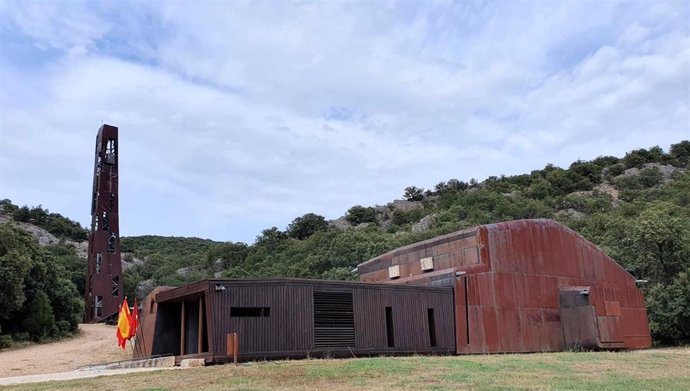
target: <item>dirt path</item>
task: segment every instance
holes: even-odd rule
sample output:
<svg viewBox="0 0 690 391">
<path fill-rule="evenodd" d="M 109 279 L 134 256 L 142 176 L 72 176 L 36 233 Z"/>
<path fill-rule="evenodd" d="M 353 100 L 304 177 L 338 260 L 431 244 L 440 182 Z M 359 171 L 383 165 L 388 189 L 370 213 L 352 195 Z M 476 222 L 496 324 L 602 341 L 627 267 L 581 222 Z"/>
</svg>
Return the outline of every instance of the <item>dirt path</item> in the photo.
<svg viewBox="0 0 690 391">
<path fill-rule="evenodd" d="M 81 324 L 79 327 L 80 333 L 75 337 L 52 343 L 36 345 L 24 348 L 0 352 L 0 377 L 41 374 L 70 371 L 82 366 L 100 363 L 131 359 L 132 351 L 129 345 L 125 351 L 117 346 L 115 334 L 115 326 L 109 326 L 102 324 Z"/>
</svg>

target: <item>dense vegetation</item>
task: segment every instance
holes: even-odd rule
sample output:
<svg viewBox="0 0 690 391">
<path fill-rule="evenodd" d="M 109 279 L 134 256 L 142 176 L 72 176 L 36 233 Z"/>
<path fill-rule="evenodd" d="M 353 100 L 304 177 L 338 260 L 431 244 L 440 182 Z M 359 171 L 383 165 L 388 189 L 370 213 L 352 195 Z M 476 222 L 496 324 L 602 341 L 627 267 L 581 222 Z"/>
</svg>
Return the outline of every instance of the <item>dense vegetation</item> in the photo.
<svg viewBox="0 0 690 391">
<path fill-rule="evenodd" d="M 57 338 L 68 335 L 76 329 L 83 316 L 83 300 L 75 285 L 71 280 L 67 269 L 72 266 L 63 264 L 66 260 L 64 249 L 57 247 L 39 247 L 37 242 L 27 233 L 8 224 L 0 224 L 0 314 L 0 348 L 9 346 L 13 340 L 31 340 L 38 341 L 48 338 Z M 68 249 L 67 261 L 74 261 L 73 249 Z M 83 271 L 81 277 L 83 281 Z"/>
<path fill-rule="evenodd" d="M 124 237 L 121 241 L 123 256 L 127 265 L 124 278 L 126 294 L 142 296 L 156 285 L 178 285 L 210 277 L 261 277 L 274 276 L 334 279 L 356 279 L 354 269 L 358 263 L 400 246 L 475 225 L 525 218 L 552 218 L 570 227 L 599 246 L 639 279 L 649 280 L 642 288 L 648 304 L 650 324 L 655 341 L 666 344 L 690 343 L 690 141 L 673 144 L 668 152 L 656 147 L 631 151 L 622 158 L 606 156 L 589 161 L 577 161 L 565 169 L 551 165 L 524 175 L 491 177 L 483 181 L 450 179 L 428 190 L 414 186 L 406 187 L 403 194 L 407 201 L 374 207 L 356 206 L 347 211 L 344 218 L 330 224 L 321 216 L 311 213 L 297 218 L 284 230 L 274 227 L 262 231 L 253 244 L 211 241 L 195 238 L 174 238 L 154 236 Z M 74 282 L 83 281 L 84 267 L 80 271 L 69 248 L 58 246 L 51 249 L 53 256 L 60 256 L 69 278 Z"/>
<path fill-rule="evenodd" d="M 77 222 L 69 219 L 57 213 L 51 213 L 40 205 L 33 207 L 24 206 L 20 207 L 14 204 L 8 199 L 0 200 L 0 208 L 3 208 L 5 213 L 12 217 L 14 221 L 30 223 L 42 228 L 59 238 L 65 238 L 77 241 L 88 240 L 88 231 Z"/>
</svg>

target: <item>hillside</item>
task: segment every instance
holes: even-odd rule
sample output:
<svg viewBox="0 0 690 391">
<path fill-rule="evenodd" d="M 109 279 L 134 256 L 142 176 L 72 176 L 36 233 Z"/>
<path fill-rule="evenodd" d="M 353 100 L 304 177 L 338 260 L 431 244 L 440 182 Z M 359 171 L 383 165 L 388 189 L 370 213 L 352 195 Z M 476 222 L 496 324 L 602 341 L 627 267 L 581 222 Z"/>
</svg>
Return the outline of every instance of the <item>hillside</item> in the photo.
<svg viewBox="0 0 690 391">
<path fill-rule="evenodd" d="M 285 230 L 274 227 L 262 231 L 253 244 L 213 241 L 195 238 L 178 238 L 154 236 L 123 237 L 121 241 L 125 273 L 125 289 L 128 295 L 141 297 L 157 285 L 178 285 L 209 277 L 250 277 L 275 276 L 335 279 L 355 279 L 353 269 L 359 263 L 396 247 L 475 225 L 525 218 L 550 218 L 560 221 L 599 246 L 635 276 L 650 282 L 642 287 L 646 294 L 653 336 L 657 342 L 668 344 L 690 342 L 690 141 L 683 141 L 672 146 L 668 152 L 656 147 L 631 151 L 621 158 L 606 156 L 589 161 L 577 161 L 565 169 L 550 165 L 527 174 L 512 176 L 493 176 L 481 181 L 451 179 L 427 190 L 411 186 L 404 190 L 404 200 L 397 200 L 382 206 L 354 206 L 341 218 L 331 221 L 312 213 L 297 217 Z M 66 242 L 59 247 L 67 258 L 71 245 Z M 6 199 L 4 207 L 22 211 Z M 73 267 L 75 284 L 81 278 Z"/>
</svg>

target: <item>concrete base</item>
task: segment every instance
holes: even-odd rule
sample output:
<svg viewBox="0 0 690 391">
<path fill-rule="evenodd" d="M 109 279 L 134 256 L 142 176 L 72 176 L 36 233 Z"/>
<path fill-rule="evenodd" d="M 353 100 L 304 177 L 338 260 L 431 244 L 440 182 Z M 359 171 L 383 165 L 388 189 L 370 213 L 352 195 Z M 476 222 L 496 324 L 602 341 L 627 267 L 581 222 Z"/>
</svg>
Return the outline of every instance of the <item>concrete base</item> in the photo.
<svg viewBox="0 0 690 391">
<path fill-rule="evenodd" d="M 127 361 L 106 364 L 95 366 L 91 366 L 80 370 L 101 370 L 122 369 L 145 368 L 167 368 L 175 366 L 175 356 L 168 356 L 166 357 L 160 357 L 156 358 Z"/>
<path fill-rule="evenodd" d="M 183 359 L 180 363 L 180 367 L 183 368 L 188 368 L 201 367 L 205 366 L 205 360 L 203 359 Z"/>
</svg>

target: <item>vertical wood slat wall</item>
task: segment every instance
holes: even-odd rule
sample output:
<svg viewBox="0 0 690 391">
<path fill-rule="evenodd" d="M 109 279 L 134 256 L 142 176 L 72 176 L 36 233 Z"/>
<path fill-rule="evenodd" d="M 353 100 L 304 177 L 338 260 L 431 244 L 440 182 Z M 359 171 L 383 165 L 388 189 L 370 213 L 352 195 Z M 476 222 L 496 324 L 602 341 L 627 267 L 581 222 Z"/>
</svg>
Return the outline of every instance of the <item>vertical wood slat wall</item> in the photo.
<svg viewBox="0 0 690 391">
<path fill-rule="evenodd" d="M 455 348 L 453 309 L 453 292 L 452 288 L 401 287 L 382 285 L 311 280 L 233 280 L 229 281 L 216 280 L 208 282 L 207 298 L 212 312 L 207 315 L 210 347 L 216 357 L 227 357 L 226 342 L 227 334 L 235 332 L 239 334 L 240 357 L 249 357 L 254 354 L 258 357 L 296 356 L 326 351 L 340 351 L 367 354 L 404 352 L 453 352 Z M 355 340 L 352 347 L 316 347 L 314 343 L 314 290 L 321 292 L 352 292 Z M 270 308 L 270 316 L 231 316 L 232 307 Z M 385 313 L 385 307 L 392 307 L 395 347 L 388 347 Z M 436 347 L 431 347 L 428 314 L 430 307 L 434 312 Z M 225 289 L 215 289 L 216 285 Z"/>
</svg>

